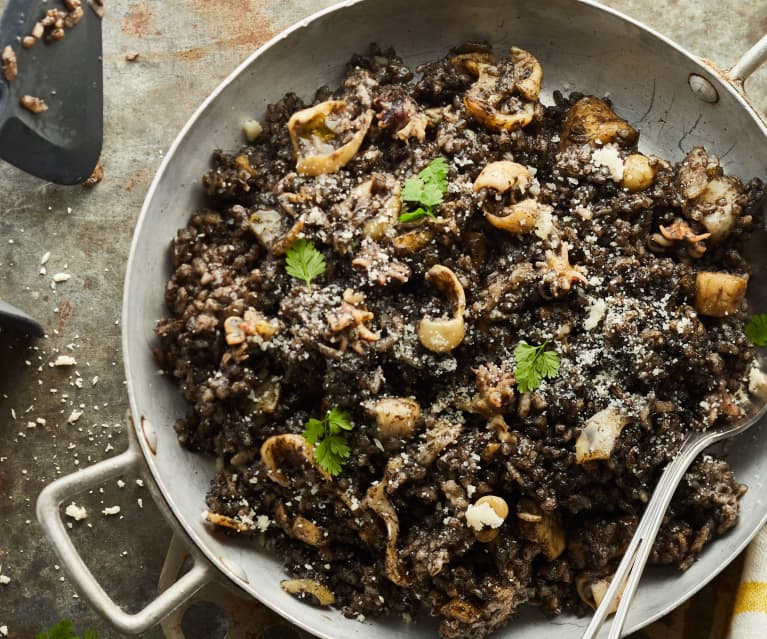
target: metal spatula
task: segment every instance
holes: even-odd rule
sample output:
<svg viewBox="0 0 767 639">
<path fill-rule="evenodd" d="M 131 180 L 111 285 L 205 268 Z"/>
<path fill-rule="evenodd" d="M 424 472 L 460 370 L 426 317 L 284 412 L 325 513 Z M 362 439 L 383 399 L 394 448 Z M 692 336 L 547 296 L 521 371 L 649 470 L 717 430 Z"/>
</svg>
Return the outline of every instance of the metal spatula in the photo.
<svg viewBox="0 0 767 639">
<path fill-rule="evenodd" d="M 82 15 L 75 25 L 62 27 L 63 39 L 56 39 L 60 34 L 52 34 L 52 27 L 46 28 L 45 35 L 28 48 L 23 47 L 23 39 L 31 35 L 48 10 L 55 9 L 70 13 L 77 2 L 58 0 L 8 0 L 0 22 L 0 51 L 10 44 L 16 57 L 17 77 L 9 82 L 0 71 L 0 158 L 31 174 L 59 184 L 78 184 L 89 176 L 97 163 L 102 146 L 102 59 L 101 20 L 97 13 L 98 7 L 90 4 L 96 0 L 82 0 Z M 47 110 L 36 114 L 21 105 L 23 95 L 39 98 L 47 104 Z"/>
</svg>

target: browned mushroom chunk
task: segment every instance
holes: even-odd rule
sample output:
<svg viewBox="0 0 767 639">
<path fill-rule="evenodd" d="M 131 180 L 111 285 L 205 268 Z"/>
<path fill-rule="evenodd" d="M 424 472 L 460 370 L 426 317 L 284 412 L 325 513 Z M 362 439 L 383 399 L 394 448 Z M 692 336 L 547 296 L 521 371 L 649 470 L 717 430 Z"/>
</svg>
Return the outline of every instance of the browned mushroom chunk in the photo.
<svg viewBox="0 0 767 639">
<path fill-rule="evenodd" d="M 695 309 L 702 315 L 722 317 L 736 313 L 739 309 L 746 293 L 749 278 L 720 272 L 701 271 L 696 275 L 695 298 Z"/>
<path fill-rule="evenodd" d="M 573 144 L 599 144 L 603 145 L 613 142 L 626 146 L 633 144 L 638 138 L 638 132 L 625 120 L 619 117 L 607 103 L 593 96 L 587 96 L 576 102 L 570 109 L 567 115 L 561 136 L 560 148 L 564 149 Z"/>
</svg>

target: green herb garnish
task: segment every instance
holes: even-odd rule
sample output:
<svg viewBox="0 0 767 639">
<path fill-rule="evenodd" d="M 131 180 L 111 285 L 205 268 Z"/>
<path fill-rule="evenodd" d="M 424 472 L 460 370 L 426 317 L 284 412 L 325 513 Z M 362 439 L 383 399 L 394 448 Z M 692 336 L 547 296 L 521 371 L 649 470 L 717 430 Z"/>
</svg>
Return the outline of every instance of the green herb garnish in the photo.
<svg viewBox="0 0 767 639">
<path fill-rule="evenodd" d="M 745 326 L 744 331 L 749 340 L 756 346 L 762 347 L 767 345 L 767 314 L 756 314 L 751 317 Z"/>
<path fill-rule="evenodd" d="M 326 264 L 323 255 L 315 247 L 312 242 L 307 241 L 303 239 L 297 239 L 292 244 L 286 253 L 286 271 L 290 276 L 306 281 L 307 289 L 311 291 L 311 281 L 318 276 L 324 273 L 326 269 Z"/>
<path fill-rule="evenodd" d="M 442 157 L 434 158 L 416 177 L 407 179 L 404 183 L 401 193 L 401 201 L 420 205 L 415 210 L 403 213 L 399 217 L 399 222 L 409 222 L 416 221 L 426 216 L 434 218 L 433 208 L 443 202 L 443 198 L 448 190 L 447 174 L 449 169 L 447 161 Z"/>
<path fill-rule="evenodd" d="M 72 626 L 72 621 L 68 619 L 60 621 L 47 630 L 37 634 L 35 639 L 79 639 L 81 638 L 75 635 Z M 97 634 L 95 630 L 86 630 L 83 639 L 97 639 Z"/>
<path fill-rule="evenodd" d="M 524 393 L 536 389 L 544 378 L 553 378 L 559 373 L 559 358 L 556 352 L 545 350 L 549 340 L 545 340 L 540 346 L 532 346 L 523 341 L 515 349 L 516 366 L 514 374 L 520 393 Z"/>
<path fill-rule="evenodd" d="M 303 437 L 311 444 L 315 446 L 314 452 L 317 463 L 332 476 L 338 475 L 341 471 L 342 466 L 348 459 L 350 455 L 350 449 L 343 431 L 351 431 L 354 427 L 349 414 L 335 407 L 327 411 L 322 419 L 311 418 L 306 422 Z"/>
</svg>

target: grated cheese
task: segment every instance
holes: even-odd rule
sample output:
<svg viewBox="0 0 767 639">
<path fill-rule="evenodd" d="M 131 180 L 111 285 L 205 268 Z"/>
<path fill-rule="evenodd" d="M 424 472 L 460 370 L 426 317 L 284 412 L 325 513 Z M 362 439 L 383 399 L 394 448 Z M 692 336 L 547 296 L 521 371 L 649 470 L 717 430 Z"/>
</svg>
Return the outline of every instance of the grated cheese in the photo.
<svg viewBox="0 0 767 639">
<path fill-rule="evenodd" d="M 87 512 L 86 508 L 79 506 L 74 502 L 72 502 L 66 507 L 65 511 L 65 515 L 76 520 L 76 521 L 80 521 L 87 518 Z"/>
<path fill-rule="evenodd" d="M 485 502 L 478 506 L 473 504 L 469 505 L 466 511 L 466 520 L 468 525 L 476 531 L 481 531 L 484 527 L 495 528 L 499 527 L 503 524 L 504 519 L 497 515 L 489 503 Z"/>
<path fill-rule="evenodd" d="M 592 164 L 599 167 L 604 167 L 608 169 L 610 178 L 615 182 L 619 182 L 623 179 L 624 165 L 623 161 L 620 157 L 617 146 L 613 144 L 609 144 L 601 148 L 595 150 L 592 155 Z"/>
</svg>

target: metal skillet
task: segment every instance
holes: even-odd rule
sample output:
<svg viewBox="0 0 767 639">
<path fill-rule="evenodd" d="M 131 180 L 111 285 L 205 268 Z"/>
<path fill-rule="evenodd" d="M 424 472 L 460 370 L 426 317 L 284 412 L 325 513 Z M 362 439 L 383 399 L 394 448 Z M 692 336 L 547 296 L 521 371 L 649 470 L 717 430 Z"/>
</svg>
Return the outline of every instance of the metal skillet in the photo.
<svg viewBox="0 0 767 639">
<path fill-rule="evenodd" d="M 221 580 L 258 599 L 304 629 L 327 639 L 436 637 L 436 627 L 426 620 L 407 625 L 398 619 L 358 621 L 345 619 L 340 613 L 308 607 L 283 592 L 278 584 L 283 575 L 279 559 L 253 545 L 211 534 L 200 518 L 214 463 L 180 448 L 171 424 L 186 409 L 171 382 L 158 376 L 150 353 L 156 320 L 164 314 L 163 291 L 168 269 L 167 242 L 203 202 L 198 182 L 208 165 L 209 149 L 238 147 L 241 120 L 262 115 L 266 104 L 293 90 L 308 98 L 318 85 L 338 83 L 345 61 L 373 41 L 393 46 L 410 66 L 442 55 L 455 43 L 486 38 L 500 52 L 514 44 L 531 50 L 542 63 L 545 74 L 543 101 L 550 104 L 552 89 L 581 90 L 600 95 L 609 94 L 618 112 L 641 130 L 640 150 L 677 160 L 697 144 L 721 156 L 726 172 L 746 177 L 763 174 L 767 165 L 767 128 L 742 94 L 742 82 L 765 58 L 765 49 L 757 49 L 748 65 L 739 65 L 739 78 L 731 78 L 634 21 L 586 0 L 551 0 L 543 4 L 517 0 L 441 0 L 438 11 L 428 0 L 351 0 L 319 14 L 282 33 L 248 59 L 201 105 L 174 142 L 148 193 L 134 237 L 126 281 L 123 314 L 123 346 L 136 441 L 128 452 L 46 487 L 38 503 L 38 515 L 71 578 L 94 607 L 125 633 L 141 633 L 211 580 Z M 108 598 L 74 549 L 59 518 L 59 505 L 79 491 L 115 476 L 137 470 L 146 472 L 158 501 L 168 512 L 169 521 L 188 543 L 195 564 L 189 572 L 142 611 L 129 615 Z M 739 479 L 751 488 L 742 500 L 740 524 L 725 538 L 710 545 L 688 572 L 649 570 L 637 594 L 626 628 L 633 631 L 653 621 L 692 595 L 732 560 L 767 520 L 767 505 L 759 499 L 765 488 L 767 427 L 760 424 L 732 445 L 729 457 Z M 496 637 L 568 639 L 580 637 L 589 620 L 566 615 L 549 620 L 530 608 Z M 767 291 L 754 276 L 751 288 L 752 303 L 760 310 L 767 308 Z"/>
</svg>

